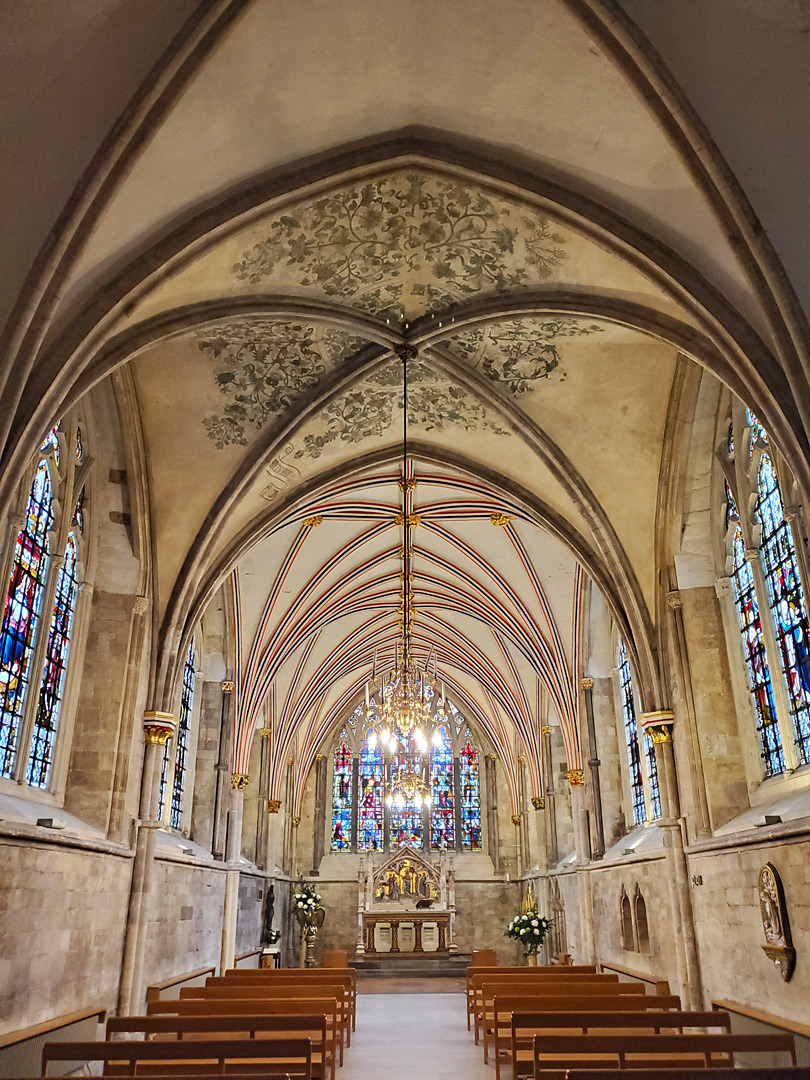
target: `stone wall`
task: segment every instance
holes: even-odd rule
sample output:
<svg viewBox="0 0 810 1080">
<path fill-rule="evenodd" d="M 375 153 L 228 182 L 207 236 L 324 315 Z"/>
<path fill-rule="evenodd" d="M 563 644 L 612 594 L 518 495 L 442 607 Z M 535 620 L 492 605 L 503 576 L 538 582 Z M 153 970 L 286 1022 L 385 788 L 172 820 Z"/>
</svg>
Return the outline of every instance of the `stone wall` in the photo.
<svg viewBox="0 0 810 1080">
<path fill-rule="evenodd" d="M 240 878 L 236 939 L 236 954 L 259 946 L 261 942 L 262 927 L 267 883 L 262 875 L 242 874 Z"/>
<path fill-rule="evenodd" d="M 780 841 L 758 843 L 735 849 L 719 850 L 715 847 L 691 854 L 689 860 L 690 875 L 699 875 L 703 884 L 692 887 L 692 894 L 706 1000 L 729 999 L 807 1024 L 810 998 L 810 844 L 806 835 Z M 757 882 L 760 867 L 770 861 L 782 877 L 797 961 L 792 981 L 786 984 L 760 947 L 765 944 L 758 899 Z"/>
<path fill-rule="evenodd" d="M 2 842 L 2 871 L 0 881 L 0 1032 L 34 1024 L 86 1006 L 114 1007 L 117 1000 L 132 859 L 113 854 L 4 838 Z"/>
<path fill-rule="evenodd" d="M 517 964 L 521 962 L 521 951 L 517 943 L 503 936 L 505 929 L 520 907 L 520 892 L 517 883 L 501 881 L 456 881 L 456 942 L 461 953 L 468 953 L 477 948 L 495 949 L 500 964 Z"/>
</svg>

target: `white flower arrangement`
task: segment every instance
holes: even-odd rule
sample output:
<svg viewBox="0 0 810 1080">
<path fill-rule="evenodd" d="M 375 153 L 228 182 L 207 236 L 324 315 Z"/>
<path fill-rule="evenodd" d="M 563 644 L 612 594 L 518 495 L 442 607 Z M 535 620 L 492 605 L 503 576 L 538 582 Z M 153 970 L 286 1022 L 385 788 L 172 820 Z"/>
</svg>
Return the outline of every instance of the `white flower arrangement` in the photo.
<svg viewBox="0 0 810 1080">
<path fill-rule="evenodd" d="M 527 956 L 536 953 L 542 944 L 551 924 L 549 920 L 539 915 L 536 910 L 531 909 L 528 911 L 519 913 L 510 922 L 504 935 L 520 942 L 524 949 Z"/>
<path fill-rule="evenodd" d="M 299 880 L 294 889 L 292 899 L 292 906 L 293 912 L 301 925 L 322 925 L 323 917 L 316 914 L 323 910 L 320 894 L 316 892 L 314 886 Z"/>
</svg>

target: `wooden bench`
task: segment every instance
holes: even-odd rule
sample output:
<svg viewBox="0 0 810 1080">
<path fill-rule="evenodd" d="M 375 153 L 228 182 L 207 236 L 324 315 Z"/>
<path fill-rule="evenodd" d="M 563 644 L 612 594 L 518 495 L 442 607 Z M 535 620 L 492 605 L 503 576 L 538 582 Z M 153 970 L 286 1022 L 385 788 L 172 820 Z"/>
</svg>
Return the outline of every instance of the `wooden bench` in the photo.
<svg viewBox="0 0 810 1080">
<path fill-rule="evenodd" d="M 471 965 L 467 967 L 466 986 L 467 1012 L 467 1030 L 471 1030 L 471 1021 L 473 1014 L 472 1003 L 473 999 L 472 990 L 472 980 L 474 976 L 483 975 L 506 975 L 513 974 L 519 977 L 523 974 L 539 973 L 554 974 L 560 973 L 567 974 L 597 974 L 596 965 L 569 966 L 549 965 L 528 968 L 524 966 Z"/>
<path fill-rule="evenodd" d="M 339 972 L 330 977 L 323 975 L 317 978 L 291 976 L 283 979 L 273 979 L 274 970 L 268 970 L 269 978 L 254 978 L 251 974 L 237 973 L 233 976 L 214 977 L 207 979 L 204 989 L 224 989 L 243 998 L 268 989 L 276 988 L 282 993 L 291 992 L 322 993 L 326 996 L 338 996 L 341 1000 L 346 1021 L 345 1030 L 347 1047 L 351 1044 L 352 1019 L 354 996 L 350 980 Z"/>
<path fill-rule="evenodd" d="M 328 1073 L 335 1080 L 336 1063 L 334 1030 L 328 1033 L 326 1015 L 295 1015 L 266 1016 L 148 1016 L 119 1017 L 108 1020 L 106 1031 L 108 1041 L 114 1036 L 142 1034 L 148 1039 L 184 1041 L 190 1034 L 198 1040 L 217 1036 L 233 1038 L 308 1038 L 311 1044 L 313 1076 L 324 1080 Z"/>
<path fill-rule="evenodd" d="M 343 1042 L 341 1036 L 340 1004 L 336 998 L 285 998 L 279 999 L 230 999 L 226 1002 L 207 999 L 162 1001 L 147 1006 L 147 1017 L 160 1015 L 181 1017 L 204 1016 L 288 1016 L 301 1014 L 324 1016 L 327 1026 L 327 1036 L 332 1045 L 337 1048 L 338 1064 L 343 1065 Z"/>
<path fill-rule="evenodd" d="M 229 1071 L 251 1072 L 270 1077 L 286 1077 L 297 1080 L 312 1080 L 311 1046 L 308 1039 L 240 1039 L 226 1040 L 183 1041 L 182 1056 L 172 1052 L 173 1043 L 148 1041 L 80 1042 L 49 1043 L 43 1048 L 42 1073 L 47 1076 L 50 1062 L 100 1062 L 105 1076 L 150 1076 L 157 1074 L 179 1077 L 198 1075 L 223 1075 Z"/>
<path fill-rule="evenodd" d="M 676 1034 L 566 1034 L 535 1034 L 533 1042 L 533 1080 L 548 1080 L 548 1070 L 571 1069 L 630 1069 L 635 1078 L 635 1068 L 680 1068 L 697 1070 L 724 1066 L 733 1067 L 735 1053 L 767 1052 L 788 1054 L 792 1065 L 797 1064 L 793 1035 Z"/>
<path fill-rule="evenodd" d="M 671 1068 L 661 1069 L 601 1070 L 603 1069 L 585 1070 L 574 1069 L 554 1070 L 543 1070 L 542 1080 L 695 1080 L 696 1075 L 700 1076 L 704 1075 L 711 1080 L 810 1080 L 810 1067 L 786 1067 L 714 1068 L 704 1074 L 703 1070 Z"/>
<path fill-rule="evenodd" d="M 352 968 L 336 966 L 317 970 L 297 969 L 250 969 L 246 970 L 230 969 L 226 971 L 224 977 L 241 979 L 246 976 L 248 983 L 254 977 L 269 981 L 298 981 L 302 979 L 315 982 L 322 981 L 333 981 L 337 978 L 346 979 L 349 989 L 352 1023 L 352 1030 L 356 1030 L 356 1000 L 357 972 Z"/>
<path fill-rule="evenodd" d="M 529 977 L 499 976 L 486 975 L 472 978 L 472 1005 L 475 1042 L 479 1042 L 484 1015 L 491 1007 L 495 994 L 515 996 L 538 993 L 544 996 L 569 995 L 587 996 L 593 994 L 620 996 L 642 996 L 645 988 L 639 984 L 619 983 L 617 978 L 595 975 L 558 978 L 543 975 Z"/>
<path fill-rule="evenodd" d="M 731 1033 L 731 1020 L 729 1014 L 716 1011 L 684 1012 L 676 1008 L 666 1011 L 648 1009 L 642 1012 L 636 1007 L 625 1011 L 558 1011 L 528 1012 L 513 1008 L 513 1002 L 498 998 L 494 1004 L 498 1021 L 494 1041 L 496 1076 L 500 1078 L 500 1065 L 512 1063 L 513 1080 L 533 1075 L 533 1045 L 535 1035 L 548 1033 L 585 1034 L 595 1030 L 605 1034 L 642 1034 L 648 1032 L 682 1033 L 685 1028 L 718 1028 L 723 1033 Z M 661 996 L 644 995 L 643 1002 L 661 1001 Z M 635 1004 L 635 999 L 627 998 L 626 1002 Z"/>
</svg>

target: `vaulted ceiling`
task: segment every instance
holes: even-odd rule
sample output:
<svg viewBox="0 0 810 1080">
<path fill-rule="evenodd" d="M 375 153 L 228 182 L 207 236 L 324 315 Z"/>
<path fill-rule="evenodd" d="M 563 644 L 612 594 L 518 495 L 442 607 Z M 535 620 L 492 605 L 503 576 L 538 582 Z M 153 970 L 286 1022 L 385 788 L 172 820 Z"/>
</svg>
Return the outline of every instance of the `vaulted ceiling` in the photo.
<svg viewBox="0 0 810 1080">
<path fill-rule="evenodd" d="M 647 707 L 664 705 L 654 646 L 661 571 L 657 524 L 673 418 L 679 418 L 685 375 L 699 364 L 753 403 L 798 462 L 810 408 L 799 348 L 802 320 L 790 286 L 714 145 L 700 149 L 701 129 L 665 70 L 615 4 L 586 0 L 514 0 L 427 4 L 412 0 L 351 0 L 347 3 L 219 0 L 206 4 L 144 5 L 127 64 L 96 68 L 115 101 L 126 102 L 161 49 L 167 51 L 63 213 L 9 326 L 14 361 L 5 384 L 9 476 L 56 411 L 117 369 L 129 382 L 146 471 L 154 608 L 153 705 L 170 698 L 180 647 L 217 589 L 228 588 L 237 607 L 242 767 L 272 697 L 274 762 L 296 754 L 304 769 L 343 710 L 356 700 L 374 654 L 391 659 L 398 634 L 402 398 L 401 344 L 416 350 L 408 363 L 410 432 L 417 652 L 437 652 L 440 672 L 512 772 L 517 754 L 528 753 L 532 783 L 537 785 L 538 684 L 576 761 L 578 661 L 585 582 L 598 586 L 631 646 Z M 73 0 L 83 17 L 71 27 L 62 66 L 69 73 L 103 38 L 123 34 L 133 5 Z M 10 233 L 16 266 L 53 225 L 46 190 L 30 195 Z M 54 43 L 16 13 L 13 26 L 43 69 Z M 85 118 L 84 142 L 110 122 L 101 108 Z M 51 89 L 44 76 L 41 101 L 28 103 L 32 121 L 45 112 Z M 20 137 L 19 158 L 42 152 Z"/>
</svg>

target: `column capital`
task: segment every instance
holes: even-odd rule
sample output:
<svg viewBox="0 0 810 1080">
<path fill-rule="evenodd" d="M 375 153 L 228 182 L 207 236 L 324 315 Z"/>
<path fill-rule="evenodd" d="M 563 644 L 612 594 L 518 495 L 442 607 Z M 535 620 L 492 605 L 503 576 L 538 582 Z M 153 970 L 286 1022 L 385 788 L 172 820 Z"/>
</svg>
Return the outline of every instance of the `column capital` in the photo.
<svg viewBox="0 0 810 1080">
<path fill-rule="evenodd" d="M 552 727 L 549 725 L 544 725 L 541 729 L 541 736 L 551 736 L 552 732 Z"/>
<path fill-rule="evenodd" d="M 226 680 L 221 682 L 220 686 L 223 694 L 230 694 L 234 693 L 235 689 L 235 682 L 231 680 Z"/>
<path fill-rule="evenodd" d="M 718 598 L 722 598 L 722 596 L 730 594 L 731 588 L 731 578 L 728 576 L 718 578 L 715 582 L 715 591 Z"/>
<path fill-rule="evenodd" d="M 640 716 L 639 724 L 644 734 L 648 734 L 654 743 L 672 742 L 672 731 L 674 724 L 674 713 L 670 710 L 659 710 L 654 712 L 644 713 Z"/>
<path fill-rule="evenodd" d="M 592 690 L 594 686 L 594 679 L 591 677 L 585 677 L 580 680 L 580 685 L 583 690 Z"/>
<path fill-rule="evenodd" d="M 746 545 L 743 555 L 744 560 L 750 562 L 755 562 L 759 561 L 760 555 L 760 548 Z"/>
<path fill-rule="evenodd" d="M 569 769 L 567 772 L 567 780 L 572 787 L 584 785 L 584 769 Z"/>
<path fill-rule="evenodd" d="M 521 823 L 521 816 L 518 814 L 513 814 L 511 817 L 512 824 L 516 827 L 519 827 Z"/>
<path fill-rule="evenodd" d="M 272 729 L 264 727 L 257 730 L 258 735 L 262 738 L 266 739 L 272 737 Z"/>
<path fill-rule="evenodd" d="M 134 597 L 133 604 L 133 613 L 139 616 L 143 615 L 148 611 L 149 605 L 148 597 L 139 595 Z"/>
<path fill-rule="evenodd" d="M 534 809 L 539 811 L 540 810 L 545 809 L 545 797 L 532 797 L 531 802 Z"/>
<path fill-rule="evenodd" d="M 682 608 L 682 601 L 681 594 L 679 589 L 667 591 L 666 596 L 667 603 L 670 609 L 676 610 Z"/>
<path fill-rule="evenodd" d="M 173 714 L 159 711 L 145 711 L 143 715 L 143 726 L 144 738 L 146 742 L 163 746 L 173 737 L 175 729 L 175 718 Z"/>
<path fill-rule="evenodd" d="M 231 779 L 232 790 L 244 790 L 250 782 L 250 778 L 249 774 L 233 773 Z"/>
<path fill-rule="evenodd" d="M 267 809 L 269 814 L 277 814 L 280 812 L 281 804 L 281 800 L 272 798 L 267 800 Z"/>
</svg>

